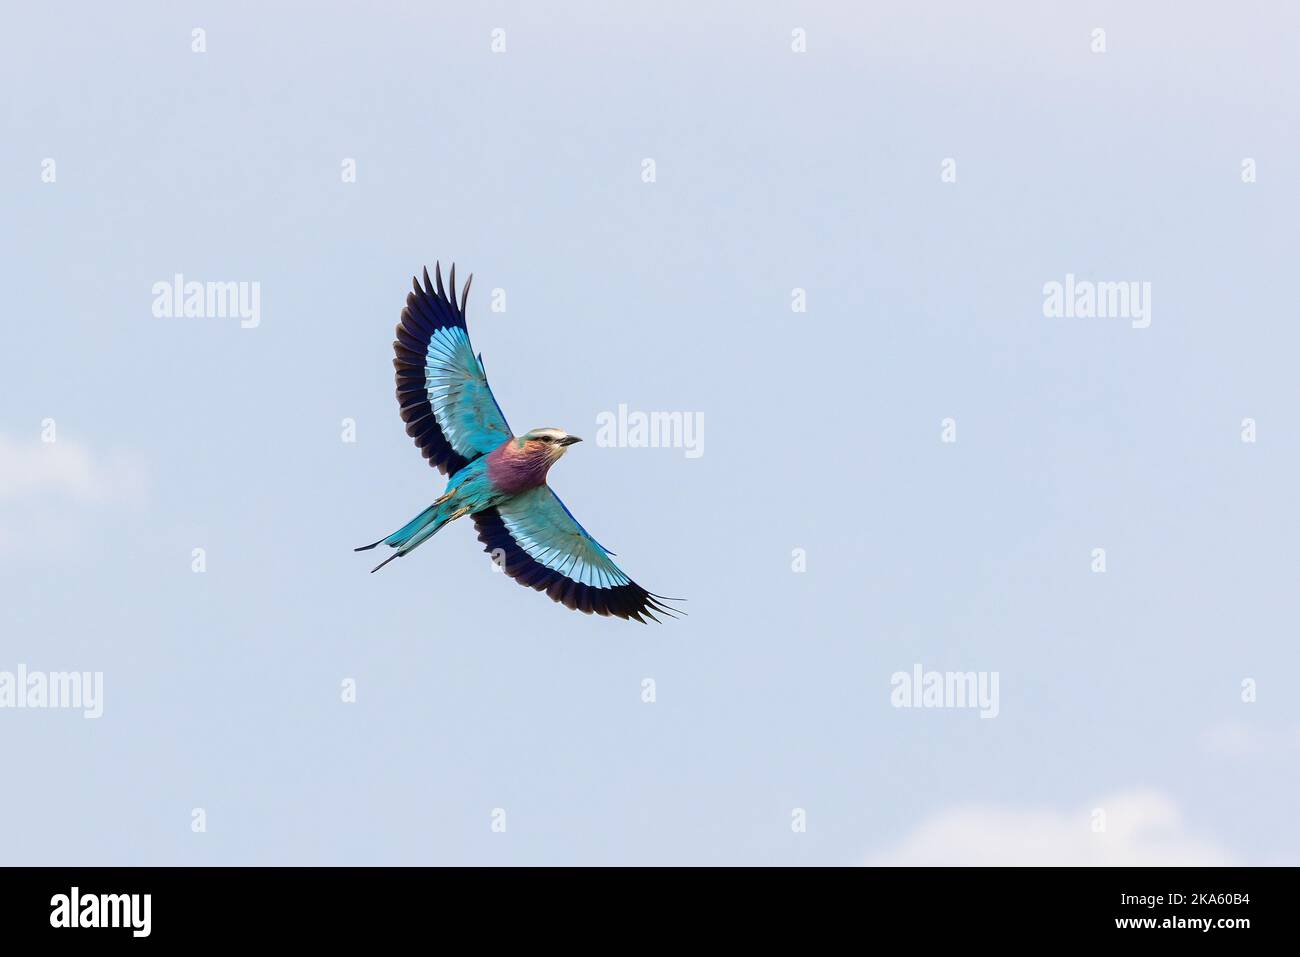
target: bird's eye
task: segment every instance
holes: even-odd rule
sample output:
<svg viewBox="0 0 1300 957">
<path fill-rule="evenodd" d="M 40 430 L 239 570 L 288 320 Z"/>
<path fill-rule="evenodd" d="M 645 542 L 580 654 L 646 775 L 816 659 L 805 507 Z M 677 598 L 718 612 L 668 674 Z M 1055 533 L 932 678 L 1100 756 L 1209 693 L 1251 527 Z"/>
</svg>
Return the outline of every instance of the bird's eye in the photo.
<svg viewBox="0 0 1300 957">
<path fill-rule="evenodd" d="M 550 436 L 542 436 L 538 438 L 543 442 L 546 443 L 551 443 L 554 439 Z"/>
</svg>

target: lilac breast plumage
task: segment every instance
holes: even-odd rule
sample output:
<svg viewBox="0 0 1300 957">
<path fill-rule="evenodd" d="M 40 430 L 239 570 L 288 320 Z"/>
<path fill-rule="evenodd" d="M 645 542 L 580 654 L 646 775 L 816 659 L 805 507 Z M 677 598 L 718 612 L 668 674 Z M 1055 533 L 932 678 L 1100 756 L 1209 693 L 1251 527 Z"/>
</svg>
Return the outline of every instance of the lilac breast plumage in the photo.
<svg viewBox="0 0 1300 957">
<path fill-rule="evenodd" d="M 517 494 L 544 484 L 550 463 L 550 458 L 527 446 L 518 449 L 516 441 L 512 439 L 491 452 L 488 457 L 488 475 L 494 489 L 511 494 Z"/>
</svg>

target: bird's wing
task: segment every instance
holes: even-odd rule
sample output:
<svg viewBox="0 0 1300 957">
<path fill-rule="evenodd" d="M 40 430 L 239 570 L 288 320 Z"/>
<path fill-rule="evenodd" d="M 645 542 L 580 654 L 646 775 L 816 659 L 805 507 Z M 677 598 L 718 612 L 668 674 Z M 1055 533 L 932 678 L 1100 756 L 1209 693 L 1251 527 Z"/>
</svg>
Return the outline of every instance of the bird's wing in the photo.
<svg viewBox="0 0 1300 957">
<path fill-rule="evenodd" d="M 436 285 L 424 269 L 424 289 L 416 278 L 395 334 L 396 393 L 406 430 L 431 464 L 450 476 L 474 459 L 494 449 L 511 436 L 510 429 L 488 385 L 481 361 L 474 355 L 465 321 L 465 307 L 472 276 L 466 282 L 457 305 L 454 264 L 450 276 L 450 296 L 444 288 L 439 265 L 435 266 Z"/>
<path fill-rule="evenodd" d="M 663 603 L 666 599 L 648 592 L 629 578 L 610 558 L 610 553 L 585 531 L 550 488 L 544 485 L 520 494 L 500 505 L 473 514 L 479 537 L 490 554 L 500 549 L 504 556 L 503 570 L 521 584 L 542 591 L 571 609 L 644 621 L 643 615 L 657 621 L 654 612 L 671 615 L 679 612 Z"/>
</svg>

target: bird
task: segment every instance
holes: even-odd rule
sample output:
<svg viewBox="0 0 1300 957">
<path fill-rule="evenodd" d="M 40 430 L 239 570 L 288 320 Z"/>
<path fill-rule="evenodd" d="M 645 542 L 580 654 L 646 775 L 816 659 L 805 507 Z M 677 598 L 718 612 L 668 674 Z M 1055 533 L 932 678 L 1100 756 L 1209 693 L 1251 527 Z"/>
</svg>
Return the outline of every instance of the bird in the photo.
<svg viewBox="0 0 1300 957">
<path fill-rule="evenodd" d="M 467 278 L 457 300 L 455 264 L 445 288 L 439 261 L 431 282 L 427 266 L 413 280 L 393 341 L 397 401 L 407 432 L 430 465 L 449 477 L 443 495 L 392 534 L 354 550 L 363 552 L 384 544 L 395 550 L 372 573 L 414 550 L 451 522 L 469 515 L 476 526 L 478 539 L 506 575 L 574 610 L 642 622 L 686 614 L 667 602 L 680 601 L 652 593 L 634 582 L 612 559 L 613 554 L 586 531 L 548 484 L 549 470 L 581 439 L 555 427 L 535 428 L 517 436 L 511 430 L 488 384 L 481 354 L 474 354 L 466 322 L 467 299 L 473 276 Z"/>
</svg>

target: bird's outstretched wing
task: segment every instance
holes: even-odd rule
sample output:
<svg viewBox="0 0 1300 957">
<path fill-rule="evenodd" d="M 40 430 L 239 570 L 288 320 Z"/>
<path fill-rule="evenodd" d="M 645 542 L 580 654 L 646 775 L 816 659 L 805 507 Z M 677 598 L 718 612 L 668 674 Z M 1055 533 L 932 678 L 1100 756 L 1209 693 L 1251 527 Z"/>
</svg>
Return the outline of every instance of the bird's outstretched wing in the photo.
<svg viewBox="0 0 1300 957">
<path fill-rule="evenodd" d="M 504 572 L 522 584 L 547 593 L 553 600 L 575 610 L 644 621 L 643 615 L 657 621 L 654 612 L 670 615 L 681 612 L 662 603 L 668 599 L 650 593 L 630 579 L 610 558 L 610 553 L 587 533 L 548 486 L 543 485 L 521 494 L 503 504 L 474 514 L 478 537 L 489 554 L 501 550 Z"/>
<path fill-rule="evenodd" d="M 474 355 L 465 321 L 465 307 L 472 276 L 466 281 L 457 305 L 454 264 L 450 274 L 450 296 L 444 288 L 439 264 L 435 265 L 436 283 L 431 283 L 426 267 L 423 274 L 424 287 L 415 279 L 395 335 L 396 393 L 406 430 L 431 464 L 449 476 L 474 459 L 494 449 L 511 436 L 510 429 L 490 389 L 480 360 Z"/>
</svg>

